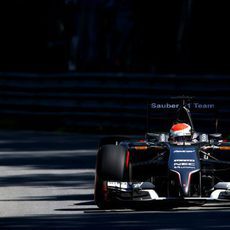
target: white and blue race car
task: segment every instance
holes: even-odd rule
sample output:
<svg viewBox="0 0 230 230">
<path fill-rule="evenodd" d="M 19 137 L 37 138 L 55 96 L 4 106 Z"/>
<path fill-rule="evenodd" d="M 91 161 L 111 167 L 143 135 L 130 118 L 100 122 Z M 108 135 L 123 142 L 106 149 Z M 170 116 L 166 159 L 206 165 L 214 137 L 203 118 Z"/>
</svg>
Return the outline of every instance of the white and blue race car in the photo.
<svg viewBox="0 0 230 230">
<path fill-rule="evenodd" d="M 188 98 L 181 98 L 183 103 L 177 104 L 150 104 L 153 107 L 159 106 L 152 109 L 165 109 L 166 106 L 176 112 L 176 118 L 168 132 L 147 132 L 143 139 L 117 136 L 104 138 L 99 145 L 96 165 L 95 186 L 94 195 L 97 206 L 102 209 L 110 209 L 116 207 L 135 207 L 146 205 L 153 207 L 159 204 L 181 205 L 200 204 L 207 202 L 224 201 L 230 201 L 230 142 L 225 141 L 223 136 L 218 133 L 204 133 L 194 129 L 191 110 L 195 107 L 202 105 L 194 102 L 193 106 Z M 205 108 L 200 107 L 194 109 L 212 109 L 212 104 L 203 104 Z"/>
</svg>

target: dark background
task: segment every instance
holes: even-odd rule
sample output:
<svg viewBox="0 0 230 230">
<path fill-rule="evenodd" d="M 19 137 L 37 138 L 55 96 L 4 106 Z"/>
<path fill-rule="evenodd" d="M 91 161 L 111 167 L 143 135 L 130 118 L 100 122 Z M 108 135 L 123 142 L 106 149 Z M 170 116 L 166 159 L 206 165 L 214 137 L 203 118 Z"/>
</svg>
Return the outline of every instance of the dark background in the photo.
<svg viewBox="0 0 230 230">
<path fill-rule="evenodd" d="M 0 45 L 0 71 L 33 71 L 44 72 L 71 71 L 68 65 L 72 51 L 76 66 L 73 71 L 112 71 L 137 72 L 214 73 L 229 74 L 229 67 L 228 58 L 230 49 L 229 40 L 229 9 L 226 1 L 184 0 L 168 1 L 170 0 L 138 1 L 118 0 L 114 1 L 106 0 L 85 1 L 79 0 L 36 0 L 32 1 L 26 0 L 0 1 L 0 32 L 1 36 Z M 75 34 L 80 40 L 78 47 L 71 50 L 71 40 Z M 93 48 L 90 50 L 90 43 Z M 92 52 L 91 57 L 88 53 Z"/>
<path fill-rule="evenodd" d="M 85 0 L 13 0 L 0 2 L 0 128 L 23 129 L 87 131 L 92 133 L 105 132 L 127 132 L 137 133 L 146 131 L 147 102 L 179 95 L 194 96 L 197 100 L 204 99 L 218 106 L 218 124 L 219 130 L 229 134 L 229 123 L 230 103 L 229 92 L 230 88 L 229 79 L 230 70 L 229 66 L 230 36 L 228 31 L 230 18 L 228 5 L 226 1 L 188 0 Z M 205 113 L 205 121 L 216 118 Z M 217 122 L 213 122 L 209 125 L 214 128 Z"/>
</svg>

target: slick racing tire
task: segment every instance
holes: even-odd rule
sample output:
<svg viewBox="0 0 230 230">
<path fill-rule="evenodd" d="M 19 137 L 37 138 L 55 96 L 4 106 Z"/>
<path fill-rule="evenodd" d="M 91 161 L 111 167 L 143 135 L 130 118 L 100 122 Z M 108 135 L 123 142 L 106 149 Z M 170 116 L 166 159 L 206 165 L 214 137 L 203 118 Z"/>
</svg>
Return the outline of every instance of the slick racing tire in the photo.
<svg viewBox="0 0 230 230">
<path fill-rule="evenodd" d="M 124 181 L 127 179 L 126 176 L 126 171 L 127 171 L 125 166 L 126 160 L 126 156 L 127 152 L 125 148 L 121 146 L 117 145 L 106 145 L 101 148 L 100 148 L 97 155 L 97 162 L 96 167 L 97 175 L 102 179 L 106 181 Z"/>
<path fill-rule="evenodd" d="M 126 161 L 126 151 L 124 147 L 113 145 L 104 145 L 99 151 L 97 156 L 96 171 L 95 181 L 94 194 L 94 199 L 97 206 L 101 209 L 111 209 L 115 207 L 115 203 L 110 195 L 108 191 L 107 182 L 108 181 L 126 181 L 128 175 L 125 163 Z"/>
<path fill-rule="evenodd" d="M 96 177 L 95 180 L 94 197 L 95 204 L 101 209 L 105 210 L 108 209 L 114 209 L 119 208 L 119 204 L 113 197 L 112 198 L 108 192 L 107 181 L 104 181 L 100 178 Z"/>
<path fill-rule="evenodd" d="M 95 202 L 97 206 L 101 209 L 109 209 L 110 207 L 110 203 L 107 196 L 107 188 L 106 181 L 104 181 L 100 178 L 97 175 L 95 179 L 94 197 Z"/>
</svg>

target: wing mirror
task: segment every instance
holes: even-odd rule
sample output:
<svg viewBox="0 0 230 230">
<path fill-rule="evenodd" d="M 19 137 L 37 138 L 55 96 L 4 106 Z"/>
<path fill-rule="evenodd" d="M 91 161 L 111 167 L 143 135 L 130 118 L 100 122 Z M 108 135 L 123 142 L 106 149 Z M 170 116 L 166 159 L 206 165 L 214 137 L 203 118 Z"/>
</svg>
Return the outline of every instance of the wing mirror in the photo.
<svg viewBox="0 0 230 230">
<path fill-rule="evenodd" d="M 221 142 L 222 140 L 222 134 L 220 133 L 212 133 L 214 134 L 209 134 L 210 139 L 210 143 L 215 144 L 217 144 Z"/>
<path fill-rule="evenodd" d="M 214 134 L 209 134 L 210 137 L 214 139 L 221 139 L 222 138 L 222 134 L 220 133 L 212 133 Z"/>
</svg>

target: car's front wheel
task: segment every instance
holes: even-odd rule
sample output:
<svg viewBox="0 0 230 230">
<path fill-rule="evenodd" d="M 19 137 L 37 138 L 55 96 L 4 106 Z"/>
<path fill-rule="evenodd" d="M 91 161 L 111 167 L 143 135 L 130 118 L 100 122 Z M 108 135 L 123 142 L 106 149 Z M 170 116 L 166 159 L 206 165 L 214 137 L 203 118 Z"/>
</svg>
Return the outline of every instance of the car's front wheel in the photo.
<svg viewBox="0 0 230 230">
<path fill-rule="evenodd" d="M 125 148 L 121 146 L 117 145 L 103 145 L 99 150 L 97 155 L 96 170 L 95 183 L 95 187 L 94 194 L 95 202 L 99 208 L 105 209 L 106 208 L 111 208 L 112 203 L 108 194 L 107 181 L 117 181 L 115 182 L 127 181 L 128 175 L 128 171 L 127 157 L 129 157 L 127 152 Z"/>
</svg>

